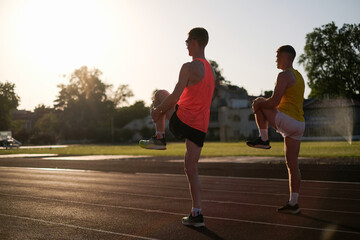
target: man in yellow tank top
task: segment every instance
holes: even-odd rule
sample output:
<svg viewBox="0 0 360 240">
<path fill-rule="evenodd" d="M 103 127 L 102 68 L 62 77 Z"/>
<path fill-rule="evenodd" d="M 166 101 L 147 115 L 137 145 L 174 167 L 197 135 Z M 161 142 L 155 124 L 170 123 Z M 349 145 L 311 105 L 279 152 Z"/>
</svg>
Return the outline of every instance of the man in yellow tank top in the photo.
<svg viewBox="0 0 360 240">
<path fill-rule="evenodd" d="M 267 149 L 271 149 L 268 138 L 268 123 L 280 133 L 284 137 L 285 151 L 285 158 L 288 170 L 290 194 L 290 199 L 286 205 L 278 209 L 278 212 L 296 214 L 300 212 L 298 200 L 301 178 L 300 171 L 298 165 L 298 158 L 301 140 L 305 129 L 305 123 L 303 113 L 304 88 L 305 86 L 304 81 L 300 73 L 294 69 L 292 65 L 296 55 L 295 49 L 291 45 L 286 45 L 278 48 L 276 58 L 277 68 L 284 71 L 278 74 L 276 85 L 273 94 L 270 98 L 264 98 L 260 97 L 254 100 L 252 105 L 260 135 L 256 140 L 247 142 L 247 146 L 258 148 Z"/>
</svg>

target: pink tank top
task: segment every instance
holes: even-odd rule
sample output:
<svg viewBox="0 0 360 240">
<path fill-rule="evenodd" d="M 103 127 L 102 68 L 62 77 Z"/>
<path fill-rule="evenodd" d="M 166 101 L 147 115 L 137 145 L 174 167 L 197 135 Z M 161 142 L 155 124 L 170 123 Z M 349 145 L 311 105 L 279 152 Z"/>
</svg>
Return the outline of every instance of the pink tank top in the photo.
<svg viewBox="0 0 360 240">
<path fill-rule="evenodd" d="M 178 104 L 177 116 L 182 122 L 193 128 L 201 131 L 206 133 L 208 129 L 210 113 L 210 107 L 214 90 L 214 78 L 211 66 L 210 65 L 207 60 L 198 58 L 193 61 L 197 60 L 202 62 L 205 69 L 205 73 L 203 78 L 200 82 L 196 84 L 191 86 L 187 86 L 184 90 L 177 104 Z"/>
</svg>

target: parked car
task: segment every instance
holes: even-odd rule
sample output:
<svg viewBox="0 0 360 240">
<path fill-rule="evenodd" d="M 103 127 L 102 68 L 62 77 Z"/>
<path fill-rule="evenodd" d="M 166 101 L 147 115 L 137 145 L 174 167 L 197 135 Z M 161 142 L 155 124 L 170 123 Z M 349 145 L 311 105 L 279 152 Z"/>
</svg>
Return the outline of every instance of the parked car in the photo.
<svg viewBox="0 0 360 240">
<path fill-rule="evenodd" d="M 0 140 L 0 146 L 1 146 L 7 149 L 15 148 L 19 148 L 22 144 L 22 143 L 15 139 L 9 136 L 5 139 Z"/>
</svg>

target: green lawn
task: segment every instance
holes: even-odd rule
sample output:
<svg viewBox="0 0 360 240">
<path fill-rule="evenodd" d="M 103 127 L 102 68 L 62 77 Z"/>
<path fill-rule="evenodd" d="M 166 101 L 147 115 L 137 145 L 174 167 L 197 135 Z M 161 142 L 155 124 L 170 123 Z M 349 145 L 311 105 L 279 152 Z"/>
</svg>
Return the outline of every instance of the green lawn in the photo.
<svg viewBox="0 0 360 240">
<path fill-rule="evenodd" d="M 136 145 L 76 145 L 65 148 L 25 149 L 0 150 L 0 154 L 18 154 L 22 153 L 45 154 L 49 153 L 63 155 L 141 155 L 164 156 L 184 156 L 185 148 L 185 143 L 168 143 L 166 151 L 146 150 L 141 148 Z M 215 142 L 206 142 L 202 152 L 202 156 L 212 157 L 219 156 L 283 156 L 283 142 L 271 142 L 272 149 L 268 150 L 256 149 L 247 147 L 244 142 L 231 143 Z M 300 156 L 304 157 L 325 158 L 360 158 L 360 142 L 354 142 L 350 144 L 346 142 L 302 142 Z"/>
</svg>

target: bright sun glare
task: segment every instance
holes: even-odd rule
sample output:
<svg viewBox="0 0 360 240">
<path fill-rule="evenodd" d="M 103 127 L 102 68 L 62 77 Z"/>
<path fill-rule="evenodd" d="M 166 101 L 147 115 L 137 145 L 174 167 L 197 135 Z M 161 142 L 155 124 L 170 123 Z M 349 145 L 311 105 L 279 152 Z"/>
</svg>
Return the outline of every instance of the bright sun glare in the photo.
<svg viewBox="0 0 360 240">
<path fill-rule="evenodd" d="M 40 1 L 30 1 L 26 2 L 26 6 L 22 6 L 22 13 L 20 14 L 17 28 L 18 34 L 18 45 L 24 57 L 30 59 L 32 63 L 38 67 L 45 68 L 49 70 L 74 68 L 80 65 L 91 64 L 102 58 L 106 47 L 107 32 L 105 21 L 105 16 L 99 10 L 97 4 L 91 1 L 51 1 L 44 0 Z"/>
</svg>

